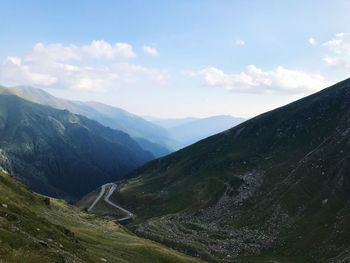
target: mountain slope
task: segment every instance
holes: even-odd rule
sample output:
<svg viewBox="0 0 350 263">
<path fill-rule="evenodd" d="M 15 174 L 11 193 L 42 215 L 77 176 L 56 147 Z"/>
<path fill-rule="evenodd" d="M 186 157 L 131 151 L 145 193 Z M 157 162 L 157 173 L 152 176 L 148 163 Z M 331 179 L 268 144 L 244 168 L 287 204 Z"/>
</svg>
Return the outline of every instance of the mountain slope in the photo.
<svg viewBox="0 0 350 263">
<path fill-rule="evenodd" d="M 199 262 L 199 260 L 193 259 L 176 252 L 156 243 L 136 237 L 119 225 L 115 224 L 107 218 L 100 218 L 90 214 L 84 213 L 60 200 L 35 194 L 6 174 L 0 171 L 0 263 L 60 263 L 65 262 L 70 263 L 74 262 L 78 263 L 113 262 L 119 263 L 134 262 L 150 262 L 170 262 Z"/>
<path fill-rule="evenodd" d="M 157 157 L 165 155 L 177 147 L 177 143 L 173 140 L 170 137 L 166 130 L 135 115 L 118 108 L 95 102 L 87 102 L 73 101 L 57 98 L 46 92 L 40 89 L 22 86 L 18 87 L 7 88 L 1 87 L 0 92 L 1 93 L 13 94 L 31 101 L 59 109 L 66 109 L 76 114 L 80 114 L 97 121 L 104 125 L 127 133 L 135 139 L 144 149 L 153 153 Z"/>
<path fill-rule="evenodd" d="M 33 103 L 12 95 L 0 95 L 0 166 L 10 172 L 37 192 L 53 196 L 69 199 L 76 199 L 104 183 L 119 179 L 127 173 L 153 158 L 152 154 L 145 151 L 125 133 L 107 128 L 85 117 L 73 114 L 66 110 L 59 110 Z"/>
<path fill-rule="evenodd" d="M 248 256 L 279 256 L 271 259 L 282 263 L 286 257 L 287 262 L 345 262 L 350 255 L 350 152 L 350 78 L 313 95 L 259 116 L 241 124 L 234 128 L 204 140 L 168 156 L 151 162 L 132 173 L 128 179 L 119 183 L 118 192 L 112 197 L 113 201 L 137 215 L 138 219 L 132 227 L 140 234 L 171 245 L 188 253 L 198 254 L 211 261 L 235 262 L 241 260 L 246 261 Z"/>
</svg>

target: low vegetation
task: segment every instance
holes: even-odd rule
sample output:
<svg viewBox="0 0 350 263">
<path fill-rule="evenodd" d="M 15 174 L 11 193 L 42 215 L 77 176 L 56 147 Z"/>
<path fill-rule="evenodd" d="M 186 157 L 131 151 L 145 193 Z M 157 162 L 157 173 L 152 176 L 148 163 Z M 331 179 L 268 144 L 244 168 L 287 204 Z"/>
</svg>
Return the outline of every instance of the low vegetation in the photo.
<svg viewBox="0 0 350 263">
<path fill-rule="evenodd" d="M 73 262 L 114 262 L 174 262 L 199 262 L 199 260 L 186 256 L 153 242 L 137 237 L 121 226 L 113 222 L 108 218 L 101 218 L 95 215 L 86 213 L 62 201 L 33 193 L 4 172 L 0 172 L 0 263 L 15 263 L 19 262 L 30 263 L 56 262 L 60 263 Z"/>
</svg>

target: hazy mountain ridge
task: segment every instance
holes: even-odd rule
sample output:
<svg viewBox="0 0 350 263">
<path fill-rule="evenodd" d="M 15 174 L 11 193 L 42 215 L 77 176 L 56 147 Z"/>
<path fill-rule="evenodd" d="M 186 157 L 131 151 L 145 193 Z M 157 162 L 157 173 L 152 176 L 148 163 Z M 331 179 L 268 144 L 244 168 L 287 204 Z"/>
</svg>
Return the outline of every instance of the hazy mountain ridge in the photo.
<svg viewBox="0 0 350 263">
<path fill-rule="evenodd" d="M 0 147 L 1 151 L 0 166 L 31 187 L 35 191 L 49 195 L 63 198 L 76 199 L 104 183 L 119 179 L 132 170 L 153 158 L 152 154 L 145 151 L 126 133 L 105 127 L 98 123 L 83 116 L 76 115 L 66 110 L 60 110 L 30 102 L 13 95 L 0 95 Z"/>
<path fill-rule="evenodd" d="M 350 78 L 320 92 L 270 112 L 261 115 L 220 134 L 211 137 L 166 157 L 153 161 L 132 173 L 130 178 L 119 183 L 118 193 L 111 198 L 136 214 L 138 218 L 133 227 L 140 234 L 173 246 L 188 253 L 199 254 L 204 258 L 213 261 L 235 262 L 248 260 L 247 256 L 269 255 L 278 261 L 295 262 L 342 262 L 349 256 L 350 242 L 349 236 L 350 214 L 349 194 L 350 189 Z"/>
<path fill-rule="evenodd" d="M 135 139 L 144 149 L 153 153 L 157 157 L 165 155 L 169 153 L 178 147 L 177 143 L 171 139 L 166 130 L 152 123 L 147 121 L 136 115 L 130 113 L 119 108 L 96 102 L 88 102 L 74 101 L 58 98 L 41 89 L 23 86 L 22 86 L 8 88 L 0 87 L 0 93 L 13 94 L 31 101 L 59 109 L 66 109 L 76 114 L 80 114 L 97 121 L 104 125 L 127 133 Z"/>
<path fill-rule="evenodd" d="M 59 109 L 66 109 L 74 113 L 83 115 L 99 122 L 104 125 L 127 133 L 135 139 L 143 149 L 152 152 L 155 157 L 159 157 L 164 156 L 175 150 L 182 148 L 210 136 L 231 128 L 244 121 L 244 118 L 238 118 L 227 115 L 220 115 L 204 118 L 191 118 L 193 117 L 174 119 L 162 119 L 149 117 L 141 118 L 122 109 L 97 102 L 91 101 L 89 102 L 75 101 L 58 98 L 41 89 L 23 86 L 7 88 L 0 87 L 0 93 L 12 93 L 18 96 L 40 104 L 47 105 Z"/>
<path fill-rule="evenodd" d="M 173 138 L 181 143 L 184 147 L 211 136 L 224 131 L 233 127 L 243 122 L 246 119 L 234 117 L 227 115 L 218 115 L 213 117 L 202 118 L 185 121 L 185 123 L 179 124 L 168 128 L 169 132 Z"/>
<path fill-rule="evenodd" d="M 166 129 L 172 128 L 177 126 L 181 125 L 200 119 L 200 118 L 191 117 L 183 118 L 168 118 L 170 119 L 164 118 L 159 118 L 147 116 L 146 115 L 145 119 L 158 125 Z"/>
<path fill-rule="evenodd" d="M 233 127 L 246 120 L 243 118 L 234 117 L 229 115 L 218 115 L 202 118 L 197 118 L 193 117 L 181 118 L 166 119 L 150 117 L 144 117 L 148 120 L 162 127 L 168 131 L 169 135 L 177 141 L 182 148 L 192 144 L 200 140 L 204 139 L 208 137 L 224 131 Z"/>
</svg>

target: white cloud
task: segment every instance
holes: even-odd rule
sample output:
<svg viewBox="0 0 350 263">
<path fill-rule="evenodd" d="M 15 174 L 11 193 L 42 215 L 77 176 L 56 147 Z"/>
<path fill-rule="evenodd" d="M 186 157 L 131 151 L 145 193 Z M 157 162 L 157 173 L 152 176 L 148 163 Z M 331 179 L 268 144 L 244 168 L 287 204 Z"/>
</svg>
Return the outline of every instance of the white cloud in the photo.
<svg viewBox="0 0 350 263">
<path fill-rule="evenodd" d="M 94 58 L 104 58 L 108 59 L 121 58 L 132 58 L 136 57 L 136 56 L 131 45 L 127 43 L 116 43 L 112 45 L 102 40 L 93 40 L 90 45 L 86 45 L 81 48 L 83 52 L 90 56 Z"/>
<path fill-rule="evenodd" d="M 157 56 L 159 54 L 156 48 L 150 46 L 144 45 L 143 48 L 143 52 L 149 55 L 153 56 Z"/>
<path fill-rule="evenodd" d="M 32 51 L 27 57 L 28 60 L 41 60 L 45 59 L 48 60 L 67 61 L 87 59 L 91 58 L 96 59 L 130 59 L 136 57 L 136 56 L 131 45 L 127 43 L 119 43 L 111 44 L 102 40 L 93 40 L 90 44 L 86 45 L 65 45 L 61 43 L 55 43 L 46 45 L 42 43 L 38 43 L 34 46 Z"/>
<path fill-rule="evenodd" d="M 287 69 L 281 66 L 278 67 L 270 71 L 265 71 L 256 67 L 255 65 L 248 65 L 244 71 L 236 74 L 228 74 L 220 69 L 213 67 L 208 67 L 202 70 L 196 72 L 195 75 L 192 71 L 187 75 L 198 76 L 203 78 L 205 85 L 212 87 L 217 87 L 224 88 L 230 91 L 245 93 L 277 93 L 302 94 L 317 91 L 327 86 L 327 84 L 323 77 L 319 74 L 311 74 L 301 71 Z"/>
<path fill-rule="evenodd" d="M 11 82 L 11 80 L 17 80 L 14 82 L 23 83 L 30 83 L 34 85 L 38 85 L 47 86 L 53 85 L 58 79 L 54 76 L 41 72 L 41 73 L 33 71 L 28 65 L 23 64 L 21 58 L 17 57 L 7 57 L 5 61 L 0 66 L 0 78 L 6 82 Z"/>
<path fill-rule="evenodd" d="M 152 86 L 156 84 L 163 84 L 167 78 L 167 73 L 162 70 L 150 68 L 139 65 L 127 63 L 124 60 L 135 56 L 130 45 L 125 43 L 117 43 L 113 45 L 109 44 L 104 41 L 92 41 L 92 44 L 80 46 L 75 45 L 51 44 L 45 45 L 41 43 L 36 44 L 30 53 L 21 57 L 15 56 L 9 57 L 0 64 L 0 83 L 12 85 L 32 85 L 44 87 L 64 88 L 91 91 L 100 91 L 117 88 L 136 86 Z M 94 63 L 102 59 L 111 60 L 100 67 L 100 63 Z"/>
<path fill-rule="evenodd" d="M 308 40 L 309 44 L 313 46 L 317 45 L 318 44 L 315 38 L 314 37 L 310 37 Z"/>
<path fill-rule="evenodd" d="M 331 39 L 323 44 L 323 46 L 327 48 L 329 52 L 329 55 L 325 56 L 323 60 L 328 65 L 332 67 L 345 68 L 349 68 L 350 66 L 350 33 L 338 33 Z"/>
<path fill-rule="evenodd" d="M 237 39 L 235 42 L 236 45 L 239 46 L 244 46 L 245 45 L 245 41 L 241 39 Z"/>
</svg>

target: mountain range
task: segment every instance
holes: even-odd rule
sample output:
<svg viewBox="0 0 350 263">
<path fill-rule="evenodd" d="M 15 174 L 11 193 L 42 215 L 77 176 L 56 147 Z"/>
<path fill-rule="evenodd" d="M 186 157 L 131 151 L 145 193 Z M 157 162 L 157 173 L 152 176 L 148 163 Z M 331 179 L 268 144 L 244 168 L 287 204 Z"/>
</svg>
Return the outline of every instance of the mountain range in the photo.
<svg viewBox="0 0 350 263">
<path fill-rule="evenodd" d="M 151 117 L 147 117 L 143 118 L 119 108 L 111 106 L 98 102 L 91 101 L 87 102 L 69 100 L 56 97 L 41 89 L 23 86 L 7 88 L 1 87 L 0 93 L 6 92 L 37 103 L 60 109 L 66 109 L 73 113 L 82 115 L 99 122 L 103 125 L 114 129 L 122 131 L 130 135 L 144 150 L 149 151 L 156 157 L 161 157 L 210 136 L 230 128 L 244 121 L 244 119 L 225 115 L 220 115 L 204 118 L 195 118 L 191 117 L 179 119 L 163 119 Z"/>
<path fill-rule="evenodd" d="M 218 121 L 221 117 L 206 119 L 186 119 L 193 120 L 171 128 L 165 128 L 147 121 L 142 118 L 117 108 L 96 102 L 83 102 L 67 100 L 55 97 L 40 89 L 22 86 L 9 88 L 0 87 L 0 96 L 1 102 L 0 113 L 2 117 L 0 145 L 1 153 L 1 165 L 32 189 L 40 193 L 71 200 L 75 200 L 100 185 L 121 178 L 133 169 L 158 156 L 162 156 L 186 143 L 180 142 L 174 137 L 181 138 L 181 131 L 190 134 L 192 129 L 193 136 L 186 142 L 195 141 L 226 127 L 237 119 L 230 117 L 225 117 L 223 121 Z M 216 123 L 210 131 L 205 127 L 209 122 Z M 174 135 L 178 129 L 178 136 Z"/>
<path fill-rule="evenodd" d="M 244 122 L 230 129 L 226 129 L 233 118 L 225 116 L 199 120 L 192 118 L 177 120 L 165 120 L 152 124 L 166 134 L 160 142 L 161 148 L 170 141 L 186 145 L 185 139 L 192 135 L 191 140 L 198 142 L 153 161 L 155 154 L 148 151 L 136 139 L 123 131 L 107 127 L 84 116 L 92 113 L 92 107 L 106 118 L 117 122 L 115 108 L 93 102 L 74 102 L 58 99 L 43 91 L 30 88 L 0 89 L 0 239 L 1 243 L 0 254 L 11 263 L 26 254 L 33 262 L 66 261 L 75 258 L 75 262 L 95 262 L 107 256 L 109 261 L 156 262 L 195 262 L 195 260 L 135 237 L 126 230 L 107 226 L 119 207 L 129 210 L 133 220 L 126 226 L 138 235 L 155 241 L 210 262 L 325 262 L 329 263 L 346 262 L 350 256 L 350 201 L 350 78 L 312 95 Z M 85 210 L 100 193 L 99 186 L 117 180 L 104 199 L 115 205 L 113 209 L 100 204 L 95 212 L 107 216 L 108 220 L 80 211 L 58 200 L 34 194 L 13 179 L 19 180 L 38 193 L 74 201 L 85 195 L 77 204 Z M 145 247 L 144 252 L 113 243 L 113 237 Z M 200 138 L 218 130 L 199 128 L 203 122 L 207 128 L 213 122 L 216 129 L 225 131 L 204 139 Z M 103 247 L 91 245 L 101 242 L 100 232 L 115 232 L 114 237 L 109 234 Z M 88 109 L 83 115 L 69 112 L 65 103 L 79 108 L 82 113 Z M 82 222 L 83 227 L 77 227 L 78 222 Z M 99 226 L 92 230 L 90 224 Z M 38 255 L 32 251 L 40 249 Z"/>
<path fill-rule="evenodd" d="M 1 94 L 0 99 L 0 166 L 37 192 L 48 195 L 72 200 L 76 199 L 104 183 L 119 179 L 135 168 L 154 158 L 152 154 L 144 150 L 126 133 L 108 128 L 83 116 L 74 114 L 66 110 L 60 110 L 28 101 L 13 95 Z"/>
<path fill-rule="evenodd" d="M 9 88 L 1 87 L 0 93 L 9 93 L 31 101 L 58 109 L 63 109 L 68 110 L 73 113 L 82 115 L 99 122 L 103 125 L 118 130 L 122 131 L 128 134 L 136 140 L 142 148 L 153 153 L 157 157 L 165 155 L 178 148 L 178 144 L 170 136 L 166 130 L 161 127 L 149 122 L 138 116 L 130 113 L 119 108 L 96 102 L 85 102 L 75 101 L 58 98 L 41 89 L 23 86 Z"/>
<path fill-rule="evenodd" d="M 153 122 L 164 128 L 168 131 L 171 137 L 175 140 L 180 143 L 181 147 L 185 147 L 194 143 L 200 140 L 224 131 L 237 125 L 246 120 L 242 118 L 235 117 L 228 115 L 217 115 L 212 117 L 200 118 L 194 118 L 172 119 L 157 119 Z"/>
<path fill-rule="evenodd" d="M 167 156 L 150 162 L 132 173 L 125 179 L 118 182 L 118 188 L 109 199 L 135 214 L 136 218 L 128 227 L 140 235 L 163 243 L 192 255 L 197 255 L 211 262 L 348 262 L 350 255 L 350 160 L 350 78 L 322 91 L 275 110 L 260 115 L 224 132 L 201 141 Z"/>
</svg>

